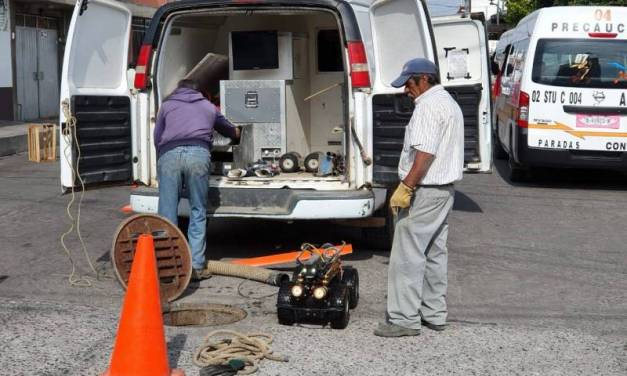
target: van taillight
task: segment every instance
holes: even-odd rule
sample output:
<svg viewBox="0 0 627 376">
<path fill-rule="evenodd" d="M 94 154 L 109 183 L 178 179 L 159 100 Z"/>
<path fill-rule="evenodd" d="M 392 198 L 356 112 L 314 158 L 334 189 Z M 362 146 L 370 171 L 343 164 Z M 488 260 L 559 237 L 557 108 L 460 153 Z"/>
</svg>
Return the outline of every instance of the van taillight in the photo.
<svg viewBox="0 0 627 376">
<path fill-rule="evenodd" d="M 529 96 L 526 92 L 520 91 L 518 107 L 518 116 L 517 123 L 519 127 L 524 128 L 528 128 L 529 106 Z"/>
<path fill-rule="evenodd" d="M 359 41 L 355 41 L 353 42 L 348 42 L 348 49 L 351 79 L 353 88 L 370 88 L 370 80 L 366 55 L 363 42 Z"/>
<path fill-rule="evenodd" d="M 149 62 L 152 50 L 152 45 L 145 44 L 141 46 L 141 47 L 137 61 L 135 77 L 134 83 L 134 87 L 139 90 L 146 89 L 149 73 Z"/>
</svg>

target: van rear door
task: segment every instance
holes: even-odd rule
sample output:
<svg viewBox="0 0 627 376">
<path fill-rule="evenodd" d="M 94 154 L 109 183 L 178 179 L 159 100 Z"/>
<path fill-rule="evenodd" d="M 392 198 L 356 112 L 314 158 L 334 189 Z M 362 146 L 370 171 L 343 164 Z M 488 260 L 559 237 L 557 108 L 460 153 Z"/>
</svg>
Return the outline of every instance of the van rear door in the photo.
<svg viewBox="0 0 627 376">
<path fill-rule="evenodd" d="M 61 135 L 60 139 L 61 183 L 65 188 L 79 185 L 81 179 L 86 185 L 107 182 L 129 183 L 133 180 L 132 121 L 132 100 L 127 78 L 127 67 L 131 13 L 122 3 L 110 0 L 84 0 L 77 2 L 69 28 L 63 65 L 60 98 L 61 102 L 60 121 Z M 80 181 L 74 172 L 77 167 L 80 175 Z"/>
<path fill-rule="evenodd" d="M 490 75 L 488 69 L 489 58 L 485 25 L 482 18 L 456 15 L 455 16 L 437 17 L 432 19 L 442 84 L 458 103 L 462 110 L 464 117 L 465 146 L 464 153 L 465 166 L 467 170 L 487 172 L 491 170 L 490 123 L 491 115 L 490 92 Z"/>
<path fill-rule="evenodd" d="M 373 61 L 371 65 L 372 90 L 371 105 L 364 111 L 369 111 L 366 117 L 372 125 L 373 175 L 373 184 L 381 186 L 388 186 L 398 181 L 398 165 L 404 137 L 405 129 L 413 110 L 413 103 L 403 92 L 402 88 L 398 89 L 391 86 L 391 82 L 399 75 L 405 62 L 415 57 L 424 57 L 435 61 L 434 42 L 430 22 L 424 1 L 418 0 L 376 0 L 369 7 L 371 26 L 372 53 Z M 364 33 L 366 41 L 368 34 Z"/>
</svg>

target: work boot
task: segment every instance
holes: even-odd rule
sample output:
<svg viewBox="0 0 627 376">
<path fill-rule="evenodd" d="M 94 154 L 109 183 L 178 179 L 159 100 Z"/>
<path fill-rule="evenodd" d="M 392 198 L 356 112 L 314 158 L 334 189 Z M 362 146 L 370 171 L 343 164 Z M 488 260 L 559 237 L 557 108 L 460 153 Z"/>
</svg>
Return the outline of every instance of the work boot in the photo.
<svg viewBox="0 0 627 376">
<path fill-rule="evenodd" d="M 206 269 L 192 269 L 191 277 L 191 281 L 199 281 L 211 278 L 212 274 Z"/>
<path fill-rule="evenodd" d="M 421 325 L 422 325 L 432 330 L 440 332 L 445 330 L 447 326 L 447 324 L 444 324 L 438 325 L 430 323 L 422 319 L 421 320 Z"/>
<path fill-rule="evenodd" d="M 393 337 L 412 336 L 416 336 L 420 335 L 420 329 L 415 329 L 407 328 L 387 322 L 382 322 L 384 323 L 379 323 L 378 327 L 374 331 L 374 335 L 381 337 Z"/>
</svg>

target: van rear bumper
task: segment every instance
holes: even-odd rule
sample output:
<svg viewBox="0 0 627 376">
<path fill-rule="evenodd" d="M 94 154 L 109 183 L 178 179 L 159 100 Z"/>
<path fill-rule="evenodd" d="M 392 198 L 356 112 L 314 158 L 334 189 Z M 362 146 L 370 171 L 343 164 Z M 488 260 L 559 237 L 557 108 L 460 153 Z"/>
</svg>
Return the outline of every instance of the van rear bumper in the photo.
<svg viewBox="0 0 627 376">
<path fill-rule="evenodd" d="M 261 218 L 294 220 L 363 218 L 372 215 L 375 207 L 375 194 L 369 190 L 320 191 L 311 190 L 238 188 L 210 188 L 207 217 L 241 218 Z M 130 202 L 133 211 L 139 213 L 158 213 L 158 192 L 156 188 L 141 187 L 131 191 Z M 190 211 L 188 199 L 183 197 L 179 204 L 179 216 L 188 217 Z"/>
<path fill-rule="evenodd" d="M 516 148 L 514 152 L 516 162 L 523 167 L 537 167 L 570 168 L 601 169 L 619 171 L 627 171 L 627 153 L 623 152 L 605 151 L 577 150 L 564 150 L 537 148 L 532 148 L 528 146 L 527 141 L 528 130 L 523 128 L 516 127 L 515 138 Z"/>
</svg>

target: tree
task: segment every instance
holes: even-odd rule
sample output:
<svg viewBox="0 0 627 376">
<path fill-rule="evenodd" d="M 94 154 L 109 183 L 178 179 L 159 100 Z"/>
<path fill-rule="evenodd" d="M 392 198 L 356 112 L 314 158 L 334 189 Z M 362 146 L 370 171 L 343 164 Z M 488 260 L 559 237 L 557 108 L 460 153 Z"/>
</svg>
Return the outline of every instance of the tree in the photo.
<svg viewBox="0 0 627 376">
<path fill-rule="evenodd" d="M 534 0 L 505 0 L 505 6 L 507 10 L 505 17 L 506 22 L 510 25 L 514 26 L 524 17 L 531 12 L 536 9 L 535 2 Z"/>
</svg>

